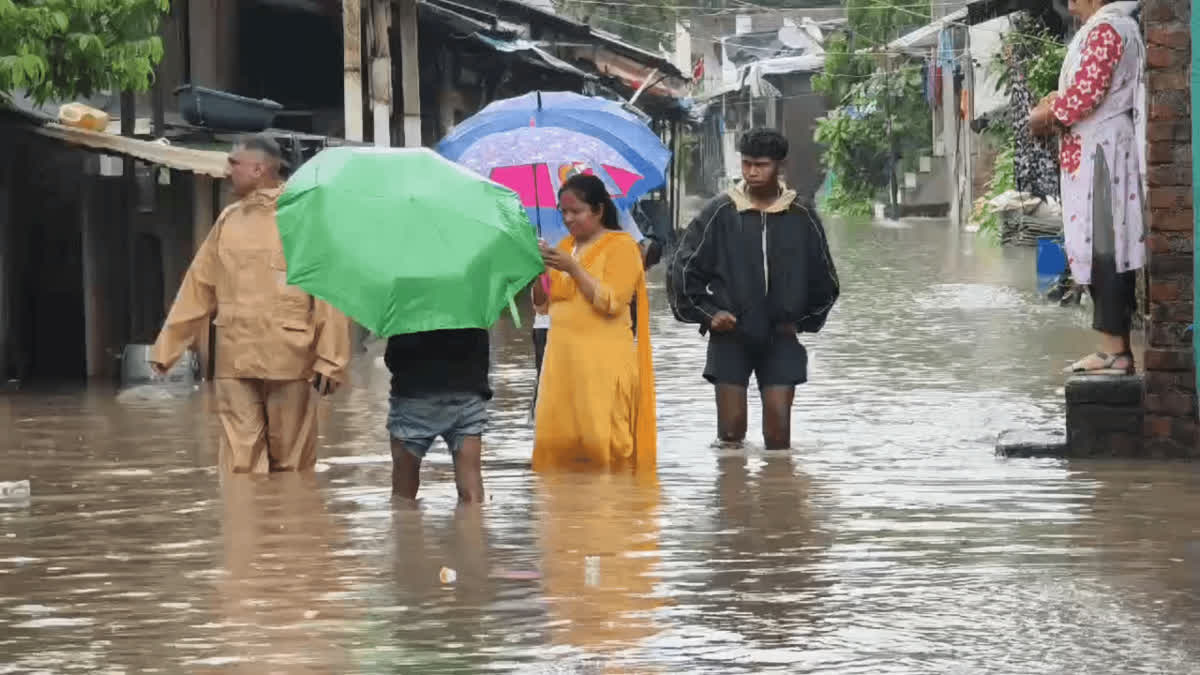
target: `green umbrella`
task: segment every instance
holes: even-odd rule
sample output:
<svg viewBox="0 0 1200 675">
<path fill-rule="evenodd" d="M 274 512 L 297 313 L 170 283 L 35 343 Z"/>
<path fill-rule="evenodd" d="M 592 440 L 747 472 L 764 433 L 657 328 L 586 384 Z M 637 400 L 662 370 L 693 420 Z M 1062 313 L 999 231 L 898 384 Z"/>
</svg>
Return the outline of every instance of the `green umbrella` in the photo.
<svg viewBox="0 0 1200 675">
<path fill-rule="evenodd" d="M 517 293 L 544 270 L 533 228 L 515 192 L 448 161 L 429 149 L 341 148 L 326 148 L 292 175 L 278 202 L 278 225 L 288 266 L 287 281 L 324 300 L 379 336 L 444 329 L 489 328 Z"/>
</svg>

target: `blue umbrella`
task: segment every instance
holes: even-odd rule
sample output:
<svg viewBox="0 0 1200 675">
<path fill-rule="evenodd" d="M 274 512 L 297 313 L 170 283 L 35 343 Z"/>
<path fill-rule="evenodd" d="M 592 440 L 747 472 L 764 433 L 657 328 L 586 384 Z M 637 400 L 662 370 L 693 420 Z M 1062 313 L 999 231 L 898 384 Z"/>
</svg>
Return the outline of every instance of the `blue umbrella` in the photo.
<svg viewBox="0 0 1200 675">
<path fill-rule="evenodd" d="M 647 125 L 616 102 L 569 92 L 532 92 L 525 95 L 494 102 L 458 126 L 436 149 L 444 156 L 517 191 L 540 235 L 553 244 L 567 234 L 556 206 L 557 189 L 571 173 L 589 173 L 603 179 L 619 208 L 628 209 L 641 197 L 664 184 L 671 153 Z"/>
</svg>

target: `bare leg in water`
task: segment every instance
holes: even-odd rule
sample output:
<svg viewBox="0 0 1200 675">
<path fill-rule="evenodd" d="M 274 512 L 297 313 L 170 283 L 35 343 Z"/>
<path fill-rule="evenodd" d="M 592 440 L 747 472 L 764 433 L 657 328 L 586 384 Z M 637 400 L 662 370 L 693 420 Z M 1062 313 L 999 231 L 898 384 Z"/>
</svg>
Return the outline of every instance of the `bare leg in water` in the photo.
<svg viewBox="0 0 1200 675">
<path fill-rule="evenodd" d="M 480 436 L 468 436 L 463 441 L 462 448 L 453 456 L 456 483 L 460 504 L 479 504 L 483 502 L 484 494 L 481 471 L 482 440 Z"/>
<path fill-rule="evenodd" d="M 794 400 L 795 386 L 772 386 L 761 389 L 763 408 L 763 433 L 766 450 L 779 450 L 791 448 L 791 437 L 790 432 L 791 412 Z"/>
<path fill-rule="evenodd" d="M 481 471 L 481 460 L 482 440 L 480 436 L 469 436 L 464 439 L 459 452 L 453 455 L 456 486 L 460 504 L 482 503 L 484 495 Z M 404 442 L 393 439 L 391 445 L 393 461 L 393 496 L 415 501 L 420 483 L 420 469 L 422 460 L 407 450 Z"/>
<path fill-rule="evenodd" d="M 410 500 L 415 500 L 419 488 L 421 459 L 408 451 L 404 441 L 393 439 L 391 443 L 391 450 L 393 461 L 392 483 L 394 496 Z"/>
<path fill-rule="evenodd" d="M 718 417 L 718 435 L 721 443 L 741 444 L 744 440 L 747 432 L 747 388 L 742 386 L 725 384 L 717 384 L 715 388 Z"/>
</svg>

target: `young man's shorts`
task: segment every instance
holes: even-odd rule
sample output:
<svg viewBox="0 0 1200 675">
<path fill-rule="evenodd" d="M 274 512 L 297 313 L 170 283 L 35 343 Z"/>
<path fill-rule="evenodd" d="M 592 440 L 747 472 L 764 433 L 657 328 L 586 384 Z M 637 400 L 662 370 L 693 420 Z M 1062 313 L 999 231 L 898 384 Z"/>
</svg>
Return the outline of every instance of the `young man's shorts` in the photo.
<svg viewBox="0 0 1200 675">
<path fill-rule="evenodd" d="M 479 394 L 453 394 L 448 393 L 411 397 L 390 396 L 387 428 L 392 439 L 402 442 L 410 454 L 422 459 L 439 436 L 445 440 L 452 454 L 456 454 L 461 449 L 466 438 L 483 435 L 488 419 L 487 401 Z"/>
<path fill-rule="evenodd" d="M 760 346 L 755 346 L 745 343 L 738 335 L 710 334 L 704 377 L 712 384 L 748 386 L 751 373 L 755 375 L 759 388 L 782 386 L 795 386 L 807 382 L 807 352 L 796 336 L 772 336 L 769 342 Z"/>
</svg>

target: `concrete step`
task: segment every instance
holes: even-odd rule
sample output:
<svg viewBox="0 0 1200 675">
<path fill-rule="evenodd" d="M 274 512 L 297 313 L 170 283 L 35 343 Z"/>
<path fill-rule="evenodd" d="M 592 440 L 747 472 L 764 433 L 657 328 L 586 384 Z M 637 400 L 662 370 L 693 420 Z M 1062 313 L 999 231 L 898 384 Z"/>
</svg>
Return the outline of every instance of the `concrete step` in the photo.
<svg viewBox="0 0 1200 675">
<path fill-rule="evenodd" d="M 1069 377 L 1065 385 L 1066 430 L 1014 430 L 1001 433 L 994 451 L 999 456 L 1010 458 L 1048 457 L 1055 458 L 1147 458 L 1144 445 L 1144 382 L 1142 376 L 1102 376 L 1079 375 Z"/>
<path fill-rule="evenodd" d="M 995 449 L 996 455 L 1007 458 L 1064 458 L 1068 456 L 1068 450 L 1065 430 L 1044 431 L 1022 430 L 1010 430 L 1001 433 Z"/>
<path fill-rule="evenodd" d="M 1143 453 L 1144 419 L 1144 382 L 1141 376 L 1110 376 L 1078 375 L 1068 378 L 1065 390 L 1067 429 L 1067 443 L 1071 457 L 1141 457 Z"/>
</svg>

